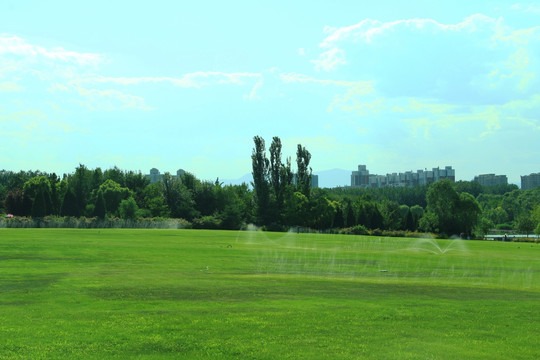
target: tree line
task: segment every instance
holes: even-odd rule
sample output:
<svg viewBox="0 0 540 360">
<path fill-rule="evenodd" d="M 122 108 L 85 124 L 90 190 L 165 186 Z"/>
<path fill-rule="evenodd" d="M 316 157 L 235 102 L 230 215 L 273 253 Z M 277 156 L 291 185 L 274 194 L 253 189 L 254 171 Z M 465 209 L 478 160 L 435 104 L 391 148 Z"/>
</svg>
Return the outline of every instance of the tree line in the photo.
<svg viewBox="0 0 540 360">
<path fill-rule="evenodd" d="M 226 229 L 239 229 L 252 223 L 269 230 L 286 230 L 293 226 L 328 231 L 339 231 L 347 233 L 408 232 L 427 232 L 447 235 L 464 234 L 468 236 L 484 234 L 493 229 L 504 231 L 518 230 L 527 233 L 540 232 L 540 188 L 522 191 L 514 185 L 484 187 L 476 182 L 443 180 L 424 186 L 396 188 L 352 188 L 348 187 L 328 189 L 311 188 L 311 154 L 302 144 L 297 145 L 294 171 L 291 157 L 284 157 L 280 137 L 273 137 L 268 151 L 263 137 L 255 136 L 251 157 L 253 183 L 238 185 L 225 185 L 219 181 L 202 181 L 189 172 L 177 177 L 165 172 L 161 181 L 153 183 L 140 172 L 124 171 L 115 167 L 103 171 L 101 168 L 89 169 L 81 163 L 72 174 L 57 175 L 38 171 L 0 171 L 0 213 L 39 219 L 49 216 L 94 218 L 98 220 L 113 219 L 171 218 L 183 219 L 193 228 Z"/>
</svg>

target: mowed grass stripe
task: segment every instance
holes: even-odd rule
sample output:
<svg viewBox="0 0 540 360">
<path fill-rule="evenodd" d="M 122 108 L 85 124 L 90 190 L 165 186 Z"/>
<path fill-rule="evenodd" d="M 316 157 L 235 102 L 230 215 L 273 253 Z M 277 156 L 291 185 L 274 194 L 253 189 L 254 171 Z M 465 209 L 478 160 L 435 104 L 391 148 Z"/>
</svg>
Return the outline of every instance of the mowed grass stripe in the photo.
<svg viewBox="0 0 540 360">
<path fill-rule="evenodd" d="M 540 356 L 537 345 L 540 305 L 540 245 L 467 241 L 462 242 L 308 234 L 180 230 L 79 230 L 57 229 L 0 229 L 0 358 L 102 359 L 106 358 L 329 359 L 365 358 L 370 359 L 534 359 Z"/>
</svg>

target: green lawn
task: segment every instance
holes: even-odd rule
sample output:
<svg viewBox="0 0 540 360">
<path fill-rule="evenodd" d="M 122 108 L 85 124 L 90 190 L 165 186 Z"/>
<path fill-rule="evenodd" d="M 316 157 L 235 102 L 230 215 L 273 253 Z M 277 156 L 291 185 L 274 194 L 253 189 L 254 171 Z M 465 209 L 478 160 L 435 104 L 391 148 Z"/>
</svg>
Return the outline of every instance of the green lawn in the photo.
<svg viewBox="0 0 540 360">
<path fill-rule="evenodd" d="M 0 229 L 0 359 L 161 359 L 539 359 L 540 353 L 540 245 L 532 244 L 471 241 L 425 240 L 309 234 L 180 230 L 78 230 L 56 229 Z"/>
</svg>

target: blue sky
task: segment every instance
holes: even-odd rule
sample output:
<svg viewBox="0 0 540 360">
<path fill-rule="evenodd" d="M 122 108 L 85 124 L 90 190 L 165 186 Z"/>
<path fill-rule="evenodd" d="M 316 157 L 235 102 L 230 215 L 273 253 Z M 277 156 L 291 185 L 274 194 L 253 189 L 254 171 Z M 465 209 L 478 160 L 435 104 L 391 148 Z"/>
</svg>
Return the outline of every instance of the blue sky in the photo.
<svg viewBox="0 0 540 360">
<path fill-rule="evenodd" d="M 71 173 L 79 163 L 94 167 L 147 171 L 153 167 L 174 173 L 180 167 L 202 179 L 237 178 L 251 171 L 252 136 L 264 136 L 269 147 L 272 136 L 281 137 L 286 155 L 295 157 L 296 144 L 300 143 L 311 152 L 314 172 L 336 168 L 355 170 L 358 164 L 365 164 L 372 173 L 397 172 L 452 165 L 459 180 L 469 180 L 481 173 L 507 174 L 510 182 L 519 183 L 519 176 L 540 171 L 540 2 L 484 1 L 313 1 L 158 1 L 3 1 L 0 13 L 0 168 L 11 170 L 30 169 L 61 173 Z"/>
</svg>

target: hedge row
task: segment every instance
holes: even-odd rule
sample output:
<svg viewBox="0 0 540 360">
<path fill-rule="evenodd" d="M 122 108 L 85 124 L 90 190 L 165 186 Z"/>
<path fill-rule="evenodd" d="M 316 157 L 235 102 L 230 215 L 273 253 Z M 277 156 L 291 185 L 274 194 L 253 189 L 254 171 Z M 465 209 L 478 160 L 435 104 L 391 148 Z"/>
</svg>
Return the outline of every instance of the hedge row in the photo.
<svg viewBox="0 0 540 360">
<path fill-rule="evenodd" d="M 82 229 L 103 228 L 130 228 L 153 229 L 183 229 L 192 228 L 192 224 L 186 220 L 182 219 L 146 218 L 134 220 L 115 218 L 111 218 L 103 220 L 97 218 L 48 216 L 43 218 L 37 219 L 26 217 L 0 218 L 0 228 L 78 228 Z"/>
</svg>

